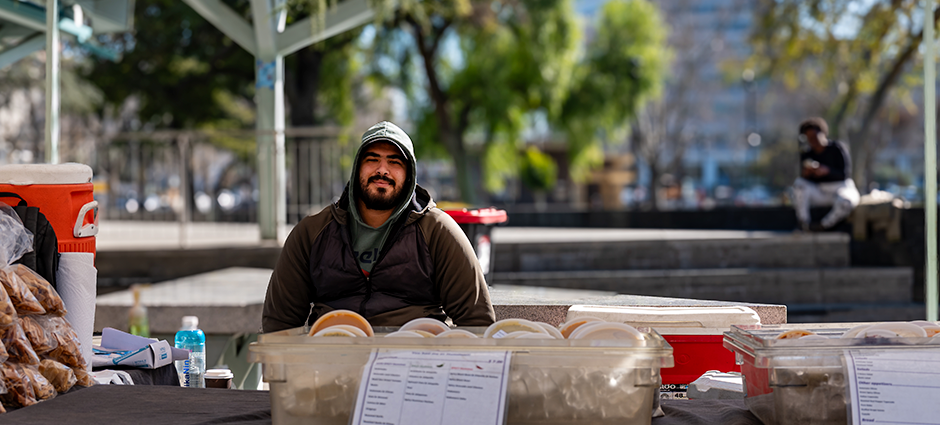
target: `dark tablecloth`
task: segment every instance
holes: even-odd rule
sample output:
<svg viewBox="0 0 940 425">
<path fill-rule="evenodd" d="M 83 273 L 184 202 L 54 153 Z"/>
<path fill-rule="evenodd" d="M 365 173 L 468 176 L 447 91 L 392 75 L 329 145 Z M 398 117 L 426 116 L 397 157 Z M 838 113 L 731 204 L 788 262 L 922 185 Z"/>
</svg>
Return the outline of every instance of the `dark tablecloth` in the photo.
<svg viewBox="0 0 940 425">
<path fill-rule="evenodd" d="M 218 389 L 195 389 L 167 386 L 133 386 L 99 385 L 67 393 L 45 402 L 0 415 L 0 423 L 33 424 L 152 424 L 156 425 L 179 424 L 271 424 L 270 398 L 268 392 Z M 652 419 L 652 425 L 710 425 L 714 424 L 733 425 L 761 424 L 745 407 L 743 400 L 664 400 L 662 404 L 666 416 Z"/>
<path fill-rule="evenodd" d="M 95 371 L 104 370 L 121 370 L 127 372 L 131 377 L 135 385 L 161 385 L 180 386 L 179 377 L 175 367 L 172 363 L 155 369 L 142 369 L 134 367 L 124 366 L 112 366 L 108 367 L 94 368 Z"/>
</svg>

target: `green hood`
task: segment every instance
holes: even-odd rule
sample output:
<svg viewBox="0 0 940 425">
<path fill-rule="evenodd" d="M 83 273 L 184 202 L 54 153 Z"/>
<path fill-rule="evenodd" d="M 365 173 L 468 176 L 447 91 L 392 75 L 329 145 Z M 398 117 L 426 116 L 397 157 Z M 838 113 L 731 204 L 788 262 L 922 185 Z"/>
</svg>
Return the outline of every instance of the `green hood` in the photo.
<svg viewBox="0 0 940 425">
<path fill-rule="evenodd" d="M 408 135 L 401 129 L 391 122 L 383 121 L 373 126 L 363 134 L 362 141 L 353 163 L 352 172 L 347 187 L 349 200 L 348 211 L 353 219 L 349 226 L 352 239 L 353 250 L 362 269 L 367 272 L 371 271 L 372 265 L 389 234 L 393 224 L 407 208 L 413 197 L 416 185 L 416 164 L 413 143 Z M 402 191 L 412 196 L 405 196 L 387 221 L 377 229 L 368 225 L 362 220 L 357 207 L 360 156 L 367 146 L 378 141 L 387 141 L 397 145 L 406 156 L 408 164 L 408 175 L 405 182 L 398 182 L 404 186 Z"/>
</svg>

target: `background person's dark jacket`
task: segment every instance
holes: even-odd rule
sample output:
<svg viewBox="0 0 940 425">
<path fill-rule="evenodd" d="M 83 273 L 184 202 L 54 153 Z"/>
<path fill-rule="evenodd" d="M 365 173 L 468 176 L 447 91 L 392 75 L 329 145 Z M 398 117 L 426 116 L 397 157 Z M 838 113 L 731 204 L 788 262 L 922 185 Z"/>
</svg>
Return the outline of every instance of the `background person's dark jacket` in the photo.
<svg viewBox="0 0 940 425">
<path fill-rule="evenodd" d="M 301 221 L 289 235 L 270 281 L 265 298 L 262 321 L 263 332 L 269 332 L 311 324 L 321 315 L 334 309 L 348 309 L 360 313 L 374 326 L 397 326 L 419 317 L 429 317 L 443 320 L 448 316 L 459 326 L 485 326 L 494 322 L 495 316 L 481 268 L 467 237 L 451 217 L 436 207 L 426 190 L 418 186 L 408 211 L 399 218 L 368 277 L 363 273 L 354 256 L 347 227 L 348 213 L 343 207 L 348 206 L 348 197 L 345 193 L 338 202 Z"/>
<path fill-rule="evenodd" d="M 851 158 L 847 147 L 844 143 L 834 140 L 830 140 L 828 144 L 821 153 L 816 153 L 812 148 L 802 151 L 800 156 L 801 168 L 803 163 L 808 159 L 813 160 L 829 168 L 829 172 L 826 176 L 818 177 L 813 175 L 803 178 L 814 183 L 833 182 L 840 182 L 852 177 L 851 165 Z"/>
</svg>

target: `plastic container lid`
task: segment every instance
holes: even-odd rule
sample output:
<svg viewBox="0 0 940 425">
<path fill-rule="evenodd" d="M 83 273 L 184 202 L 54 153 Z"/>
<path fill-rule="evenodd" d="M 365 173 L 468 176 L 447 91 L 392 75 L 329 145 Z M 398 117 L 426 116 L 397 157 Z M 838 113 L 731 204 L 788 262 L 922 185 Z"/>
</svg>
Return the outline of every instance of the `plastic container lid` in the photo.
<svg viewBox="0 0 940 425">
<path fill-rule="evenodd" d="M 43 184 L 83 184 L 92 182 L 93 173 L 91 168 L 85 164 L 73 163 L 66 163 L 62 164 L 16 164 L 0 166 L 0 184 L 22 185 Z"/>
<path fill-rule="evenodd" d="M 840 364 L 846 350 L 896 349 L 901 350 L 936 349 L 940 346 L 940 342 L 930 337 L 902 337 L 890 331 L 882 335 L 877 333 L 870 338 L 843 338 L 843 334 L 859 329 L 866 330 L 873 325 L 893 325 L 906 322 L 876 322 L 872 323 L 814 323 L 738 326 L 732 326 L 730 331 L 724 333 L 723 346 L 752 360 L 748 360 L 759 368 L 775 367 L 780 362 L 789 365 L 799 364 L 806 365 L 823 358 L 833 359 L 830 364 Z M 792 330 L 807 330 L 825 338 L 776 339 L 780 334 Z"/>
<path fill-rule="evenodd" d="M 478 338 L 477 335 L 465 330 L 461 329 L 452 329 L 441 333 L 437 335 L 437 338 Z"/>
<path fill-rule="evenodd" d="M 465 208 L 458 210 L 443 210 L 449 215 L 459 224 L 495 224 L 507 222 L 508 218 L 505 210 L 501 210 L 493 208 L 486 208 L 471 210 Z"/>
<path fill-rule="evenodd" d="M 584 316 L 591 316 L 600 318 L 606 321 L 624 323 L 634 326 L 647 326 L 655 328 L 662 334 L 682 334 L 691 329 L 701 329 L 706 333 L 719 335 L 723 332 L 729 330 L 732 325 L 760 325 L 760 318 L 754 310 L 747 307 L 739 306 L 697 307 L 632 307 L 576 305 L 569 308 L 567 317 L 567 321 Z"/>
<path fill-rule="evenodd" d="M 435 335 L 438 335 L 451 329 L 447 325 L 439 320 L 428 318 L 418 318 L 410 321 L 401 326 L 399 330 L 402 331 L 417 331 L 417 330 L 429 332 Z"/>
<path fill-rule="evenodd" d="M 210 379 L 232 379 L 234 376 L 232 370 L 226 369 L 216 368 L 218 369 L 208 369 L 205 374 L 205 378 Z"/>
</svg>

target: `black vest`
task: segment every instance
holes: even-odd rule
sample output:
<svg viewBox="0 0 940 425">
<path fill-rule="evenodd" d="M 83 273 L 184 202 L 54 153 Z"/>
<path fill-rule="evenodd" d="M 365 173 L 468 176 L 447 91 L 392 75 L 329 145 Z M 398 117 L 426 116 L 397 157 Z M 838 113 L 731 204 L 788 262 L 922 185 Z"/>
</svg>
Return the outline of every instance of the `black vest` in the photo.
<svg viewBox="0 0 940 425">
<path fill-rule="evenodd" d="M 393 229 L 368 277 L 361 270 L 353 252 L 348 230 L 334 219 L 324 229 L 315 240 L 310 252 L 310 274 L 312 285 L 311 297 L 335 309 L 345 309 L 355 311 L 367 318 L 411 305 L 441 305 L 439 291 L 433 281 L 434 269 L 428 246 L 415 221 L 403 226 Z M 411 213 L 406 211 L 404 219 Z"/>
</svg>

